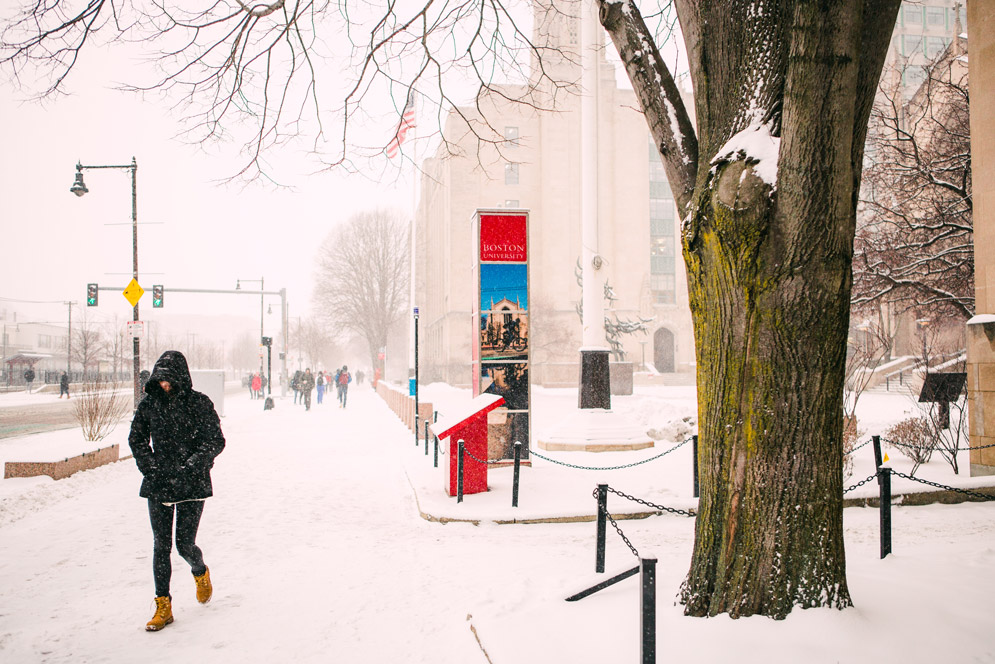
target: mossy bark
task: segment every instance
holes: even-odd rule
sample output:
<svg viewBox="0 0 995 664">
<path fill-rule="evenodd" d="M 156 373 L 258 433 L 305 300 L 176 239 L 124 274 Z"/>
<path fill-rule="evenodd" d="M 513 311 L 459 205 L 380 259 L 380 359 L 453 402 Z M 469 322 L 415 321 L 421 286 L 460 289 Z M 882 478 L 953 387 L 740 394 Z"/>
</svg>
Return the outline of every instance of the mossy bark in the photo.
<svg viewBox="0 0 995 664">
<path fill-rule="evenodd" d="M 856 199 L 869 108 L 899 4 L 898 0 L 774 1 L 769 2 L 676 0 L 695 89 L 697 133 L 693 140 L 673 134 L 686 132 L 681 102 L 667 84 L 668 73 L 657 54 L 647 54 L 648 33 L 633 4 L 601 2 L 601 21 L 613 38 L 641 101 L 683 217 L 682 239 L 696 343 L 701 493 L 693 558 L 680 595 L 689 615 L 785 616 L 795 607 L 849 607 L 842 525 L 842 401 Z M 721 152 L 731 138 L 752 127 L 770 134 L 767 158 L 748 140 L 746 149 Z M 770 150 L 776 155 L 776 177 L 771 180 Z"/>
</svg>

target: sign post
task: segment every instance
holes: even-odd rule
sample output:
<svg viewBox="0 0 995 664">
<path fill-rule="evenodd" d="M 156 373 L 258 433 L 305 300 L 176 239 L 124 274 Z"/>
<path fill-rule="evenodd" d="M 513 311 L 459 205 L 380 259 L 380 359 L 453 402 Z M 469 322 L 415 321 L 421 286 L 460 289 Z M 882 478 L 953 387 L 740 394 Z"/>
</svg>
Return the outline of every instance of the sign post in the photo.
<svg viewBox="0 0 995 664">
<path fill-rule="evenodd" d="M 489 416 L 488 455 L 491 460 L 513 460 L 515 442 L 521 442 L 527 460 L 530 441 L 530 353 L 528 231 L 529 213 L 523 210 L 477 210 L 473 219 L 473 236 L 475 241 L 474 272 L 473 279 L 476 289 L 472 312 L 473 335 L 471 364 L 473 396 L 488 393 L 504 397 L 505 405 Z"/>
</svg>

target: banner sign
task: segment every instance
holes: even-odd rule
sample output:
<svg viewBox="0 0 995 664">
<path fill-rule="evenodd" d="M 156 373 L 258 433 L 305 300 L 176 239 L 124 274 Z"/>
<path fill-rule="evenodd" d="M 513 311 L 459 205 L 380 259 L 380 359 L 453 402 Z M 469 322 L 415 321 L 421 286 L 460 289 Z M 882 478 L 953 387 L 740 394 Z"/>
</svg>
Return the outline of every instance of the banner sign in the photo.
<svg viewBox="0 0 995 664">
<path fill-rule="evenodd" d="M 473 332 L 472 355 L 473 396 L 488 392 L 504 397 L 506 406 L 489 413 L 488 428 L 488 455 L 491 460 L 509 460 L 513 458 L 515 441 L 522 442 L 524 460 L 529 447 L 530 390 L 529 385 L 530 355 L 528 233 L 529 214 L 525 211 L 495 210 L 478 210 L 474 216 L 475 259 L 473 263 L 473 281 L 477 288 L 472 317 Z"/>
</svg>

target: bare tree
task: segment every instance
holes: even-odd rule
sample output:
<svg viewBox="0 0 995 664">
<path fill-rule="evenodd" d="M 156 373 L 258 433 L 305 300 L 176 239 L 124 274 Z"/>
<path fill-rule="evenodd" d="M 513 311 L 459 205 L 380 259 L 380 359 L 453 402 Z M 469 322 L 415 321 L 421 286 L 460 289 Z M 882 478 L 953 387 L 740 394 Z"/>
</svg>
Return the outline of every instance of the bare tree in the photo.
<svg viewBox="0 0 995 664">
<path fill-rule="evenodd" d="M 333 338 L 329 331 L 329 325 L 311 317 L 307 317 L 298 321 L 294 328 L 291 338 L 294 346 L 306 360 L 306 365 L 314 368 L 324 363 L 334 345 Z"/>
<path fill-rule="evenodd" d="M 854 263 L 854 306 L 860 310 L 884 302 L 932 316 L 966 319 L 973 315 L 975 307 L 968 71 L 959 39 L 922 70 L 926 78 L 911 99 L 904 96 L 901 82 L 905 69 L 900 64 L 883 75 L 879 98 L 872 111 L 867 146 L 868 162 L 864 172 Z"/>
<path fill-rule="evenodd" d="M 106 337 L 100 328 L 90 320 L 85 312 L 80 321 L 73 327 L 72 360 L 83 368 L 84 373 L 93 372 L 99 370 L 99 363 L 106 357 L 108 345 Z"/>
<path fill-rule="evenodd" d="M 329 324 L 355 333 L 365 341 L 372 366 L 378 366 L 378 351 L 386 346 L 390 331 L 402 321 L 409 298 L 409 226 L 398 214 L 383 209 L 357 214 L 330 234 L 321 246 L 315 278 L 314 300 L 320 316 Z"/>
<path fill-rule="evenodd" d="M 654 32 L 633 0 L 595 0 L 601 20 L 620 56 L 661 157 L 682 219 L 681 234 L 696 343 L 701 496 L 693 556 L 680 596 L 689 615 L 785 616 L 796 606 L 849 607 L 842 528 L 842 410 L 856 212 L 868 118 L 901 0 L 729 0 L 722 2 L 674 0 L 646 10 L 659 25 L 680 24 L 687 52 L 697 122 L 693 123 Z M 441 113 L 464 111 L 448 92 L 455 77 L 479 82 L 473 108 L 480 110 L 487 96 L 549 109 L 572 77 L 555 73 L 572 54 L 549 50 L 539 28 L 534 40 L 519 27 L 512 9 L 497 0 L 386 4 L 354 3 L 244 5 L 212 4 L 208 10 L 172 12 L 153 3 L 94 0 L 76 13 L 57 1 L 34 4 L 3 32 L 1 61 L 17 77 L 34 62 L 49 67 L 50 88 L 59 89 L 87 43 L 130 38 L 163 44 L 162 78 L 146 86 L 177 90 L 204 111 L 193 129 L 214 137 L 240 116 L 252 125 L 250 168 L 258 163 L 259 148 L 278 144 L 313 118 L 318 142 L 334 116 L 337 147 L 323 159 L 348 166 L 349 131 L 363 101 L 379 96 L 396 101 L 395 124 L 408 90 L 432 91 Z M 319 297 L 324 313 L 361 330 L 373 357 L 406 301 L 407 258 L 370 263 L 358 249 L 359 233 L 350 242 L 326 243 L 321 272 L 329 271 Z M 343 100 L 329 115 L 322 108 L 318 71 L 337 77 L 344 70 L 314 64 L 332 40 L 320 38 L 323 28 L 356 46 Z M 501 133 L 483 119 L 466 116 L 467 128 L 481 141 L 502 142 Z M 588 2 L 550 2 L 554 22 L 573 18 L 559 8 L 590 9 Z M 383 242 L 406 245 L 407 231 L 403 226 Z M 338 27 L 320 21 L 336 14 Z M 393 276 L 376 282 L 382 268 Z M 389 137 L 371 152 L 381 154 Z"/>
<path fill-rule="evenodd" d="M 680 595 L 688 615 L 785 616 L 795 606 L 849 607 L 842 533 L 842 413 L 856 208 L 868 119 L 900 2 L 896 0 L 842 0 L 826 4 L 796 0 L 704 2 L 674 0 L 686 46 L 697 119 L 693 126 L 673 77 L 633 1 L 598 0 L 601 22 L 610 34 L 640 101 L 683 220 L 681 235 L 696 342 L 701 488 L 693 558 Z"/>
</svg>

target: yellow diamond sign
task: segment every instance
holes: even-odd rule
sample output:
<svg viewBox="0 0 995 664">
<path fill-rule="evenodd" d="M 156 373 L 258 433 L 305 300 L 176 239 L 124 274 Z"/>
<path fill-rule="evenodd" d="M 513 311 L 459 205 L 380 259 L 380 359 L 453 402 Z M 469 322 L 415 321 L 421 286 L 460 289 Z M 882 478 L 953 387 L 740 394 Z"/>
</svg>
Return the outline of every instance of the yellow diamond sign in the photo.
<svg viewBox="0 0 995 664">
<path fill-rule="evenodd" d="M 123 294 L 132 306 L 135 307 L 145 291 L 134 278 L 133 278 L 127 287 L 124 289 Z"/>
</svg>

